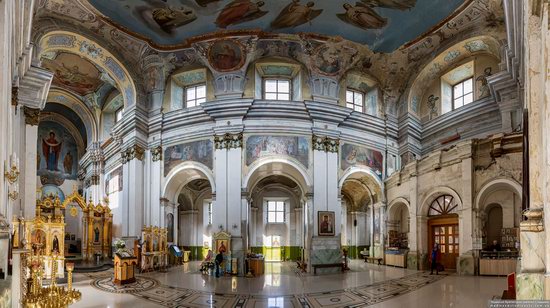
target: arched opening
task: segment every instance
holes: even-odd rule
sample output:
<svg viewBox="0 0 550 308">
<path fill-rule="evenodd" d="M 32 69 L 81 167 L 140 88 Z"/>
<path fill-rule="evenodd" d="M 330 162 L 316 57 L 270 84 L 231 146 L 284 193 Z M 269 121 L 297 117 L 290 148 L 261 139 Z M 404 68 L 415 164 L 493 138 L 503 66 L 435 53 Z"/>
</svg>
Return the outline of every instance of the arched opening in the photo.
<svg viewBox="0 0 550 308">
<path fill-rule="evenodd" d="M 398 202 L 389 207 L 388 210 L 387 226 L 388 230 L 388 247 L 396 249 L 409 249 L 409 241 L 408 241 L 410 229 L 410 219 L 409 210 L 408 206 L 404 203 Z"/>
<path fill-rule="evenodd" d="M 266 264 L 266 272 L 276 273 L 281 271 L 279 261 L 294 260 L 302 260 L 306 258 L 306 252 L 304 248 L 307 244 L 308 231 L 310 227 L 306 217 L 307 209 L 306 195 L 311 184 L 311 180 L 305 169 L 298 163 L 288 158 L 278 157 L 260 158 L 250 166 L 250 170 L 243 180 L 243 185 L 249 193 L 249 215 L 248 246 L 253 253 L 263 253 L 267 261 L 273 261 Z M 276 280 L 271 282 L 277 284 Z"/>
<path fill-rule="evenodd" d="M 460 251 L 459 228 L 459 221 L 458 216 L 459 204 L 453 195 L 441 194 L 434 199 L 431 203 L 428 210 L 428 247 L 432 247 L 437 243 L 441 252 L 441 258 L 440 263 L 447 269 L 455 270 L 457 266 L 456 261 Z"/>
<path fill-rule="evenodd" d="M 212 199 L 212 188 L 207 178 L 198 178 L 190 181 L 181 188 L 176 201 L 177 207 L 177 213 L 167 212 L 165 222 L 166 227 L 168 231 L 168 242 L 176 242 L 175 231 L 177 232 L 177 245 L 183 249 L 190 252 L 190 258 L 194 260 L 200 260 L 204 258 L 211 247 L 212 238 L 212 234 L 218 230 L 217 226 L 213 226 L 213 216 L 218 215 Z M 177 230 L 174 230 L 174 220 L 176 214 L 177 216 Z M 169 233 L 172 232 L 172 237 Z"/>
<path fill-rule="evenodd" d="M 495 245 L 501 242 L 501 232 L 503 225 L 503 211 L 502 207 L 498 204 L 490 204 L 487 208 L 487 222 L 484 229 L 486 236 L 486 244 L 485 246 L 487 250 L 494 243 Z"/>
<path fill-rule="evenodd" d="M 382 183 L 376 173 L 369 168 L 352 167 L 347 169 L 341 179 L 339 184 L 342 197 L 341 234 L 342 245 L 348 247 L 350 258 L 359 258 L 367 253 L 371 256 L 379 257 L 383 257 L 383 248 L 385 229 L 385 224 L 383 222 L 383 210 L 380 205 L 384 199 Z"/>
</svg>

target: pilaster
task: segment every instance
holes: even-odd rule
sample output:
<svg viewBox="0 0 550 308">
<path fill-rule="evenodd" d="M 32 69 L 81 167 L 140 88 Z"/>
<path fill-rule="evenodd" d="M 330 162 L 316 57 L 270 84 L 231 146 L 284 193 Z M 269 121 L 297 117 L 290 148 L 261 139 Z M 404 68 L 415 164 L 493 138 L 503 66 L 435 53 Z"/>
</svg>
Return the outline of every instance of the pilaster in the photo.
<svg viewBox="0 0 550 308">
<path fill-rule="evenodd" d="M 123 182 L 122 207 L 121 213 L 124 217 L 122 225 L 123 227 L 122 233 L 123 237 L 139 237 L 144 224 L 143 215 L 144 208 L 143 189 L 144 185 L 143 168 L 143 163 L 145 151 L 141 146 L 135 144 L 123 150 L 121 154 L 123 166 Z"/>
</svg>

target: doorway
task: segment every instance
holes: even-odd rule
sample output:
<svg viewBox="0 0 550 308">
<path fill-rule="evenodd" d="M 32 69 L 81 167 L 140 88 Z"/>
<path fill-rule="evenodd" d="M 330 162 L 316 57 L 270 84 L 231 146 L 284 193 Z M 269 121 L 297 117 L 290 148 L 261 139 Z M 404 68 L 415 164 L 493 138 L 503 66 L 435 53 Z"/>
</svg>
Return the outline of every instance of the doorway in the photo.
<svg viewBox="0 0 550 308">
<path fill-rule="evenodd" d="M 456 270 L 456 264 L 459 253 L 459 236 L 458 215 L 454 214 L 447 217 L 443 217 L 433 218 L 428 221 L 428 229 L 429 235 L 428 235 L 430 251 L 431 254 L 431 249 L 435 243 L 439 244 L 441 253 L 441 260 L 440 262 L 446 270 Z"/>
</svg>

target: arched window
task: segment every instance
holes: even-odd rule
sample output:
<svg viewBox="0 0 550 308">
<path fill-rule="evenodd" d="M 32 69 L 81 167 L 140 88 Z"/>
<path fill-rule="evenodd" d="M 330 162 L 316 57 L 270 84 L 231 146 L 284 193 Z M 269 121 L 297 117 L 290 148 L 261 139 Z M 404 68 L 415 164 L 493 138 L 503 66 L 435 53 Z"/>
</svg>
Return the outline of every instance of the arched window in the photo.
<svg viewBox="0 0 550 308">
<path fill-rule="evenodd" d="M 441 195 L 433 201 L 430 207 L 428 212 L 428 216 L 432 216 L 445 215 L 456 213 L 457 209 L 458 209 L 458 205 L 456 201 L 453 196 L 449 195 Z"/>
</svg>

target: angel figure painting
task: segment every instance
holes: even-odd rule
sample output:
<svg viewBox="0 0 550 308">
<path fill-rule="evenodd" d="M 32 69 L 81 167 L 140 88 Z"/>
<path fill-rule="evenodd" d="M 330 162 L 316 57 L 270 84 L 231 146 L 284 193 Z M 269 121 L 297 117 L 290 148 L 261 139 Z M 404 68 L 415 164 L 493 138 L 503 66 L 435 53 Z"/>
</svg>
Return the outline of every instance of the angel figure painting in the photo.
<svg viewBox="0 0 550 308">
<path fill-rule="evenodd" d="M 357 2 L 355 6 L 353 6 L 347 2 L 343 6 L 346 11 L 345 13 L 337 14 L 338 18 L 345 22 L 366 30 L 369 29 L 378 29 L 382 28 L 387 25 L 387 18 L 382 17 L 370 6 L 366 4 L 361 2 Z"/>
<path fill-rule="evenodd" d="M 292 0 L 292 2 L 285 7 L 279 14 L 271 24 L 272 29 L 277 29 L 295 27 L 307 23 L 311 23 L 311 21 L 317 17 L 322 13 L 323 9 L 314 9 L 314 1 L 308 1 L 306 5 L 300 4 L 300 0 Z"/>
<path fill-rule="evenodd" d="M 216 19 L 215 24 L 220 28 L 226 28 L 231 25 L 234 25 L 257 19 L 263 16 L 268 13 L 267 11 L 260 9 L 265 5 L 264 1 L 253 2 L 249 0 L 234 0 L 225 6 L 220 13 Z"/>
</svg>

